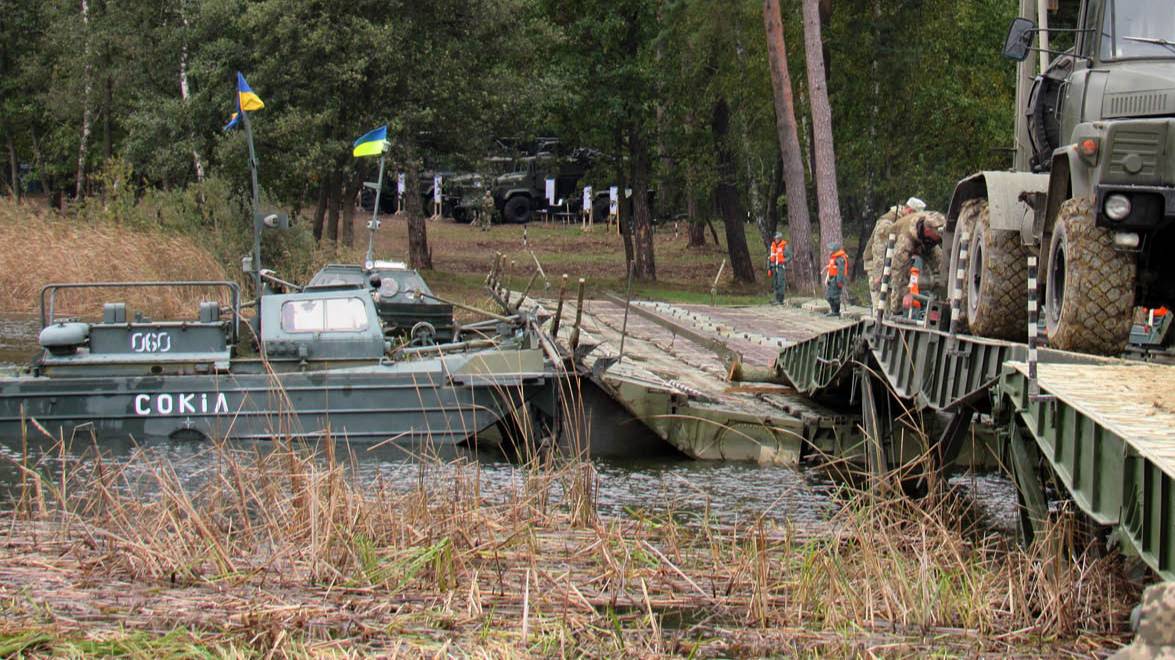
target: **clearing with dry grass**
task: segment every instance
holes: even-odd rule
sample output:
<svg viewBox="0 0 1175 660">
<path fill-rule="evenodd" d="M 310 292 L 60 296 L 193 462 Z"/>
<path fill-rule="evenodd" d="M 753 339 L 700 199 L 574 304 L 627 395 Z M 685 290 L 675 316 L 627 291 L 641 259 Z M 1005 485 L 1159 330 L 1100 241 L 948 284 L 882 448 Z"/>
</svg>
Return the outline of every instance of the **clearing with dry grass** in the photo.
<svg viewBox="0 0 1175 660">
<path fill-rule="evenodd" d="M 57 475 L 47 466 L 27 465 L 13 507 L 3 516 L 7 536 L 0 550 L 0 652 L 45 655 L 81 654 L 277 656 L 375 653 L 394 656 L 625 656 L 902 655 L 1087 655 L 1120 645 L 1136 590 L 1122 582 L 1113 558 L 1069 560 L 1049 541 L 1028 552 L 960 528 L 954 498 L 876 500 L 852 494 L 818 537 L 764 521 L 730 527 L 704 517 L 686 525 L 672 511 L 622 518 L 602 518 L 595 509 L 596 475 L 591 463 L 550 459 L 520 466 L 505 492 L 486 493 L 477 463 L 419 460 L 414 483 L 357 482 L 346 452 L 329 440 L 316 451 L 278 442 L 249 450 L 213 445 L 194 458 L 206 467 L 198 484 L 186 483 L 169 463 L 144 450 L 117 464 L 96 454 Z"/>
</svg>

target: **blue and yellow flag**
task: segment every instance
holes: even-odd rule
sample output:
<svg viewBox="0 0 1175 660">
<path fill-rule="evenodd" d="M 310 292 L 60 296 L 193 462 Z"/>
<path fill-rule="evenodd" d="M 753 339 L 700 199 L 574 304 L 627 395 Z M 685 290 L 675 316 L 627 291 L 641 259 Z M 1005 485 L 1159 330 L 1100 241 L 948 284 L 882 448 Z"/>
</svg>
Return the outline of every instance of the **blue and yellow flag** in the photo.
<svg viewBox="0 0 1175 660">
<path fill-rule="evenodd" d="M 264 108 L 264 103 L 253 91 L 246 81 L 242 73 L 237 72 L 238 88 L 238 107 L 245 111 L 256 111 Z"/>
<path fill-rule="evenodd" d="M 387 126 L 384 125 L 365 134 L 356 140 L 353 144 L 353 157 L 376 156 L 381 156 L 388 143 L 387 138 Z"/>
<path fill-rule="evenodd" d="M 236 101 L 237 111 L 232 114 L 229 121 L 222 129 L 226 131 L 235 127 L 238 123 L 240 119 L 240 113 L 243 111 L 256 111 L 264 108 L 264 103 L 250 87 L 244 77 L 242 73 L 237 71 L 237 81 L 238 91 Z"/>
</svg>

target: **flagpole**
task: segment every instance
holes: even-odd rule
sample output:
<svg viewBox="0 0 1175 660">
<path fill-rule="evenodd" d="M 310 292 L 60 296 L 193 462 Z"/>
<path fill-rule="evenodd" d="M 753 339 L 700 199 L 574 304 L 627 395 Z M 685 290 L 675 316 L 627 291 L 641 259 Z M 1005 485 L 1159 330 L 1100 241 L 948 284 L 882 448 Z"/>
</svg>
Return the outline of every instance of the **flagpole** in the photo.
<svg viewBox="0 0 1175 660">
<path fill-rule="evenodd" d="M 248 112 L 241 108 L 240 115 L 244 126 L 249 154 L 249 163 L 252 179 L 253 244 L 253 256 L 252 261 L 253 275 L 256 295 L 259 301 L 262 294 L 261 265 L 261 222 L 258 174 L 258 164 L 255 153 L 254 142 Z"/>
<path fill-rule="evenodd" d="M 386 154 L 381 151 L 379 167 L 379 172 L 376 184 L 376 191 L 372 219 L 368 225 L 369 233 L 369 239 L 365 263 L 369 268 L 373 261 L 374 237 L 379 224 L 378 216 L 380 208 L 380 200 L 384 178 Z"/>
</svg>

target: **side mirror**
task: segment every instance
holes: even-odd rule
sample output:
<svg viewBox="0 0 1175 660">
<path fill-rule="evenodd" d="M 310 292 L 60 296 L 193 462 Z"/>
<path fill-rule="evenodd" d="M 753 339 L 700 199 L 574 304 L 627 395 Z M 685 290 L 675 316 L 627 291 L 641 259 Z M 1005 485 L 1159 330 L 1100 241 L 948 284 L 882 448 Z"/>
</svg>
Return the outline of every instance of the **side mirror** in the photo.
<svg viewBox="0 0 1175 660">
<path fill-rule="evenodd" d="M 1030 51 L 1033 34 L 1037 29 L 1035 22 L 1029 19 L 1018 17 L 1011 22 L 1008 33 L 1002 53 L 1003 57 L 1018 62 L 1022 62 L 1027 58 Z"/>
</svg>

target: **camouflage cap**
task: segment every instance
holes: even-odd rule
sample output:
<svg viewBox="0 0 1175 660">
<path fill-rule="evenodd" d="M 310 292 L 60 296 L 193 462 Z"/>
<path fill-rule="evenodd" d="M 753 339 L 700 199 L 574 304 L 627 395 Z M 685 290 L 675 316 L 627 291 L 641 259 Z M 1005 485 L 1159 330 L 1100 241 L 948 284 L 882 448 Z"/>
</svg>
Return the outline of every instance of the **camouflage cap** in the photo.
<svg viewBox="0 0 1175 660">
<path fill-rule="evenodd" d="M 783 239 L 783 234 L 780 232 L 776 232 L 774 235 L 774 239 L 779 240 Z"/>
<path fill-rule="evenodd" d="M 841 243 L 837 241 L 832 241 L 827 244 L 827 248 L 831 251 L 835 252 L 841 248 Z"/>
<path fill-rule="evenodd" d="M 1138 610 L 1139 619 L 1135 638 L 1131 644 L 1117 651 L 1111 658 L 1118 660 L 1147 660 L 1155 658 L 1175 658 L 1175 583 L 1165 582 L 1149 586 L 1143 594 L 1141 605 Z"/>
</svg>

